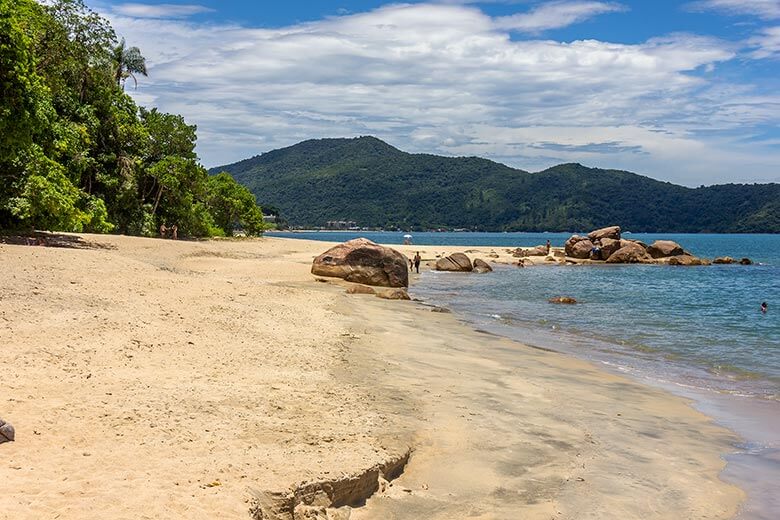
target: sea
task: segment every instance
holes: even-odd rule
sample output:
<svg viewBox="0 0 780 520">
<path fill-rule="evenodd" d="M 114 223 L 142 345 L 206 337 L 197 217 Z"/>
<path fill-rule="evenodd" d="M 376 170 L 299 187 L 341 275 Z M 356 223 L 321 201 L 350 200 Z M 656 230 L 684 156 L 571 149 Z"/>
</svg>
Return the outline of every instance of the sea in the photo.
<svg viewBox="0 0 780 520">
<path fill-rule="evenodd" d="M 718 256 L 752 259 L 753 265 L 714 265 L 703 267 L 683 267 L 648 265 L 548 266 L 526 267 L 496 266 L 493 275 L 470 275 L 425 270 L 409 294 L 429 304 L 446 307 L 466 324 L 534 346 L 554 350 L 588 360 L 610 370 L 691 399 L 696 407 L 743 438 L 726 457 L 728 463 L 722 476 L 746 489 L 749 497 L 738 517 L 745 520 L 775 520 L 780 518 L 780 235 L 758 234 L 653 234 L 637 233 L 624 236 L 648 243 L 661 239 L 674 240 L 694 255 L 711 260 Z M 489 246 L 498 249 L 543 245 L 549 239 L 553 246 L 561 246 L 572 233 L 519 233 L 427 232 L 412 234 L 412 243 L 435 251 L 435 246 Z M 403 244 L 405 232 L 351 232 L 312 231 L 308 232 L 274 232 L 270 236 L 340 242 L 361 236 L 385 245 Z M 552 305 L 547 299 L 559 296 L 575 297 L 577 305 Z M 768 304 L 768 312 L 761 312 L 762 301 Z"/>
</svg>

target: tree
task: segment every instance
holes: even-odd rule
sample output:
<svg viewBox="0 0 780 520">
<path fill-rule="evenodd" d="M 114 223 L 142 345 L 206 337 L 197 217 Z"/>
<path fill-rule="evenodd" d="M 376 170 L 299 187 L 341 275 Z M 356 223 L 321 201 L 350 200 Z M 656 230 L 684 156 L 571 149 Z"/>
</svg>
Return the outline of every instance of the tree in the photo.
<svg viewBox="0 0 780 520">
<path fill-rule="evenodd" d="M 223 172 L 209 178 L 207 188 L 207 204 L 217 226 L 228 236 L 233 236 L 234 227 L 239 226 L 249 235 L 255 235 L 261 233 L 265 228 L 262 210 L 257 204 L 254 195 L 245 187 L 237 183 L 230 174 Z"/>
<path fill-rule="evenodd" d="M 208 175 L 195 154 L 196 126 L 187 124 L 181 116 L 138 107 L 122 88 L 127 78 L 146 73 L 145 61 L 139 49 L 118 41 L 109 23 L 84 5 L 83 0 L 0 0 L 0 217 L 0 228 L 28 227 L 55 230 L 107 232 L 117 229 L 123 233 L 153 234 L 161 222 L 176 223 L 183 234 L 200 236 L 225 233 L 216 224 L 209 202 Z M 231 185 L 230 198 L 238 200 L 235 215 L 251 234 L 263 229 L 262 215 L 250 193 Z"/>
<path fill-rule="evenodd" d="M 135 89 L 138 84 L 135 74 L 139 73 L 147 77 L 147 72 L 145 60 L 138 47 L 127 47 L 124 37 L 118 45 L 113 48 L 113 57 L 114 75 L 117 85 L 123 88 L 127 78 L 130 77 L 134 80 Z"/>
</svg>

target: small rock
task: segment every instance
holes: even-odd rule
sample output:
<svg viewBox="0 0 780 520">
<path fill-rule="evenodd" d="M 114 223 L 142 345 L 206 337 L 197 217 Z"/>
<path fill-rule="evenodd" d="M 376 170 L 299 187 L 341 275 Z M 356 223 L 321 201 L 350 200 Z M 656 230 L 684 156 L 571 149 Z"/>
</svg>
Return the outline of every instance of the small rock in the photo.
<svg viewBox="0 0 780 520">
<path fill-rule="evenodd" d="M 738 262 L 742 265 L 752 265 L 753 263 L 751 259 L 747 258 L 743 258 Z"/>
<path fill-rule="evenodd" d="M 0 419 L 0 444 L 6 442 L 10 442 L 15 440 L 15 431 L 13 427 L 10 423 L 5 422 L 1 417 Z"/>
<path fill-rule="evenodd" d="M 371 287 L 363 285 L 357 284 L 349 287 L 346 292 L 349 294 L 376 294 L 376 290 Z"/>
<path fill-rule="evenodd" d="M 575 298 L 571 297 L 564 296 L 560 296 L 558 297 L 552 298 L 548 300 L 549 303 L 560 304 L 576 304 L 577 302 Z"/>
<path fill-rule="evenodd" d="M 714 265 L 715 264 L 730 264 L 734 263 L 734 259 L 730 257 L 726 256 L 724 257 L 718 257 L 713 260 Z"/>
<path fill-rule="evenodd" d="M 376 296 L 380 298 L 391 300 L 410 300 L 410 297 L 405 289 L 390 289 L 382 291 L 376 292 Z"/>
<path fill-rule="evenodd" d="M 487 273 L 493 271 L 492 267 L 484 261 L 478 258 L 473 261 L 473 272 L 478 273 Z"/>
</svg>

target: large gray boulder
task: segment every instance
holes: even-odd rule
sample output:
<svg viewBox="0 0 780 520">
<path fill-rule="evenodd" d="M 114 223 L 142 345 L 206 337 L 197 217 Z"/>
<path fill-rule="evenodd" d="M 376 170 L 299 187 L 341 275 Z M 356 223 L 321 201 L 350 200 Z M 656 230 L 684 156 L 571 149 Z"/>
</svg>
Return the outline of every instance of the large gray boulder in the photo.
<svg viewBox="0 0 780 520">
<path fill-rule="evenodd" d="M 573 258 L 584 259 L 589 258 L 590 252 L 593 249 L 594 245 L 588 238 L 577 235 L 574 235 L 565 242 L 564 247 L 566 256 Z"/>
<path fill-rule="evenodd" d="M 654 258 L 663 258 L 685 254 L 683 248 L 676 242 L 669 240 L 657 240 L 647 248 L 648 254 Z"/>
<path fill-rule="evenodd" d="M 365 238 L 358 238 L 333 247 L 316 258 L 313 262 L 311 272 L 315 275 L 341 278 L 351 282 L 367 285 L 389 287 L 408 287 L 408 261 L 403 254 L 393 249 L 379 245 Z"/>
<path fill-rule="evenodd" d="M 471 261 L 467 255 L 463 253 L 455 253 L 451 255 L 437 260 L 434 268 L 438 271 L 470 272 L 474 269 Z"/>
<path fill-rule="evenodd" d="M 641 245 L 633 243 L 629 243 L 616 251 L 605 261 L 608 263 L 642 263 L 652 261 L 652 259 Z"/>
<path fill-rule="evenodd" d="M 611 226 L 592 231 L 588 234 L 588 238 L 593 242 L 595 242 L 605 238 L 608 238 L 616 240 L 620 240 L 621 236 L 621 230 L 620 226 Z"/>
</svg>

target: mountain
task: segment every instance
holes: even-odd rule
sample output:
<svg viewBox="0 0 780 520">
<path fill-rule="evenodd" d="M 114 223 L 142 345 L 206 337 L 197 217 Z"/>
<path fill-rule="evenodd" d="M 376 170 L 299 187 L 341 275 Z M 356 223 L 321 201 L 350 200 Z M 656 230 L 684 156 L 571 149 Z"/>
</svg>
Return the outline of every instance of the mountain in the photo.
<svg viewBox="0 0 780 520">
<path fill-rule="evenodd" d="M 352 220 L 360 226 L 412 229 L 455 228 L 501 231 L 558 231 L 592 229 L 616 223 L 633 232 L 780 232 L 780 184 L 728 184 L 692 189 L 625 171 L 590 168 L 577 164 L 562 164 L 540 172 L 531 173 L 477 157 L 447 157 L 403 152 L 374 137 L 310 140 L 235 163 L 212 169 L 211 173 L 226 171 L 252 191 L 264 207 L 277 207 L 292 226 L 317 227 L 333 220 Z"/>
</svg>

